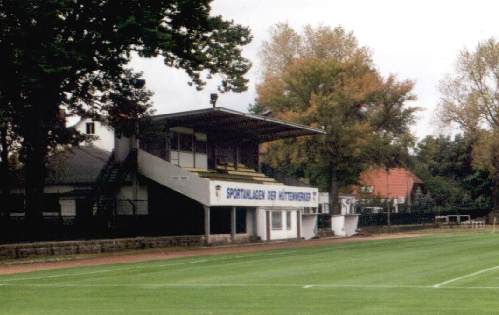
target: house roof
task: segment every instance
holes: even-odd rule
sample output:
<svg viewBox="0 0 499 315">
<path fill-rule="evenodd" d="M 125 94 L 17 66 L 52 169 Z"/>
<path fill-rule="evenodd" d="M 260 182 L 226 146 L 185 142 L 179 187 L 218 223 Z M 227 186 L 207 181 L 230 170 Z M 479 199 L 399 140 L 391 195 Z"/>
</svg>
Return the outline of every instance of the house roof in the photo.
<svg viewBox="0 0 499 315">
<path fill-rule="evenodd" d="M 93 146 L 83 146 L 79 147 L 76 147 L 63 151 L 57 153 L 49 158 L 49 162 L 47 168 L 47 173 L 46 184 L 51 185 L 90 185 L 95 182 L 100 172 L 110 157 L 111 153 Z"/>
<path fill-rule="evenodd" d="M 419 185 L 424 184 L 422 180 L 415 175 L 410 170 L 403 168 L 392 168 L 387 171 L 385 168 L 374 168 L 363 172 L 360 177 L 361 185 L 368 186 L 372 186 L 373 190 L 373 194 L 383 197 L 407 197 L 413 189 L 414 185 L 418 184 Z"/>
<path fill-rule="evenodd" d="M 221 107 L 213 107 L 204 109 L 152 116 L 153 123 L 163 123 L 170 127 L 184 127 L 202 130 L 215 136 L 220 139 L 231 140 L 236 140 L 239 138 L 251 139 L 260 142 L 272 141 L 278 139 L 310 135 L 325 134 L 324 130 L 310 127 L 292 122 L 288 122 L 272 118 L 237 111 Z"/>
</svg>

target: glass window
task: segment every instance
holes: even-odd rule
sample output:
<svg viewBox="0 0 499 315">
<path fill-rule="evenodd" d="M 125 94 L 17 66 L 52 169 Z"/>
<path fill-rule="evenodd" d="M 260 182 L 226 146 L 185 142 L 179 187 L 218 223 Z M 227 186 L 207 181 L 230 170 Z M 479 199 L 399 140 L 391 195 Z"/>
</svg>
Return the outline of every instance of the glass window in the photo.
<svg viewBox="0 0 499 315">
<path fill-rule="evenodd" d="M 86 134 L 90 134 L 91 135 L 95 134 L 95 126 L 94 122 L 87 122 L 86 125 Z"/>
<path fill-rule="evenodd" d="M 373 193 L 374 191 L 374 186 L 362 186 L 361 188 L 361 192 L 364 193 Z"/>
<path fill-rule="evenodd" d="M 286 214 L 286 226 L 287 230 L 291 230 L 291 211 L 287 211 Z"/>
<path fill-rule="evenodd" d="M 282 212 L 280 211 L 272 211 L 272 230 L 282 230 L 283 225 L 282 218 Z"/>
<path fill-rule="evenodd" d="M 179 134 L 179 139 L 180 151 L 187 151 L 192 152 L 193 148 L 193 135 L 191 134 Z"/>
<path fill-rule="evenodd" d="M 196 153 L 200 153 L 205 154 L 207 153 L 207 142 L 205 141 L 196 139 L 195 142 L 195 149 Z"/>
</svg>

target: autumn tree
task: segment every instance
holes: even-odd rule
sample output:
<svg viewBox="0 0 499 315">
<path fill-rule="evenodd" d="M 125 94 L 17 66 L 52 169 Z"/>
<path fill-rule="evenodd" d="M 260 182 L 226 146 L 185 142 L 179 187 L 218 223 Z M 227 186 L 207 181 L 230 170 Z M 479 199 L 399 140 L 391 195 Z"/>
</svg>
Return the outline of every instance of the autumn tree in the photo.
<svg viewBox="0 0 499 315">
<path fill-rule="evenodd" d="M 494 182 L 493 197 L 494 211 L 498 211 L 499 205 L 499 140 L 499 93 L 499 44 L 494 38 L 480 42 L 473 51 L 466 49 L 460 52 L 457 59 L 455 70 L 442 81 L 440 87 L 441 94 L 440 111 L 440 117 L 443 123 L 457 126 L 473 138 L 473 162 L 476 167 L 488 170 Z"/>
<path fill-rule="evenodd" d="M 104 120 L 116 110 L 102 109 L 101 104 L 109 86 L 123 88 L 114 83 L 122 80 L 126 67 L 134 53 L 142 57 L 162 57 L 166 66 L 182 69 L 190 76 L 192 84 L 198 88 L 203 88 L 206 78 L 217 74 L 220 79 L 219 91 L 245 91 L 247 81 L 244 76 L 250 66 L 250 62 L 241 56 L 241 48 L 251 40 L 249 29 L 211 14 L 211 0 L 168 0 L 154 1 L 94 0 L 0 0 L 0 93 L 5 99 L 0 106 L 10 106 L 12 113 L 10 123 L 22 141 L 26 180 L 26 220 L 36 222 L 41 218 L 46 159 L 52 138 L 61 140 L 59 132 L 65 133 L 58 118 L 59 109 L 62 104 L 71 112 Z M 72 141 L 71 135 L 67 140 Z"/>
<path fill-rule="evenodd" d="M 261 53 L 263 68 L 263 80 L 257 87 L 258 96 L 252 110 L 257 111 L 270 110 L 274 116 L 325 129 L 326 135 L 276 142 L 268 150 L 265 161 L 277 167 L 300 165 L 303 171 L 311 175 L 314 182 L 329 190 L 331 194 L 332 209 L 337 210 L 338 204 L 337 200 L 340 186 L 356 183 L 359 173 L 370 165 L 391 165 L 400 161 L 402 155 L 407 154 L 407 145 L 413 141 L 408 128 L 413 121 L 416 108 L 408 107 L 406 102 L 415 99 L 411 91 L 414 83 L 407 81 L 400 82 L 393 76 L 383 78 L 375 68 L 368 49 L 359 45 L 353 34 L 340 27 L 333 28 L 322 26 L 315 28 L 307 26 L 301 35 L 285 24 L 278 24 L 272 31 L 270 40 L 263 45 Z"/>
</svg>

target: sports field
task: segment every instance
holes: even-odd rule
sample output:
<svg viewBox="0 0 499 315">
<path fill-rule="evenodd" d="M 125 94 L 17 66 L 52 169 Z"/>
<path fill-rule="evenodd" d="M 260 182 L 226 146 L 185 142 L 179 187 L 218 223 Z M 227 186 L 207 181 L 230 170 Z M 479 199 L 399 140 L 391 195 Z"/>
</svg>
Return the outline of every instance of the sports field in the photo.
<svg viewBox="0 0 499 315">
<path fill-rule="evenodd" d="M 450 233 L 406 239 L 371 241 L 295 249 L 277 250 L 255 253 L 197 257 L 142 263 L 55 270 L 0 276 L 0 313 L 7 314 L 279 314 L 499 314 L 499 235 L 488 232 Z"/>
</svg>

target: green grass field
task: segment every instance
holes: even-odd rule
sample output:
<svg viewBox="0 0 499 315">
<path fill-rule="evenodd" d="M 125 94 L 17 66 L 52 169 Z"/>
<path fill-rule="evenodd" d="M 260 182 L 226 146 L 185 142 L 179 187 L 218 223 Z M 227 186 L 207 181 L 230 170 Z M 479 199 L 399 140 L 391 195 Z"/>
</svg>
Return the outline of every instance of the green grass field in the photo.
<svg viewBox="0 0 499 315">
<path fill-rule="evenodd" d="M 373 241 L 296 249 L 278 250 L 256 253 L 198 257 L 140 263 L 34 272 L 0 277 L 0 313 L 7 314 L 224 314 L 499 314 L 499 234 L 470 232 L 471 233 L 445 234 L 408 239 Z"/>
</svg>

